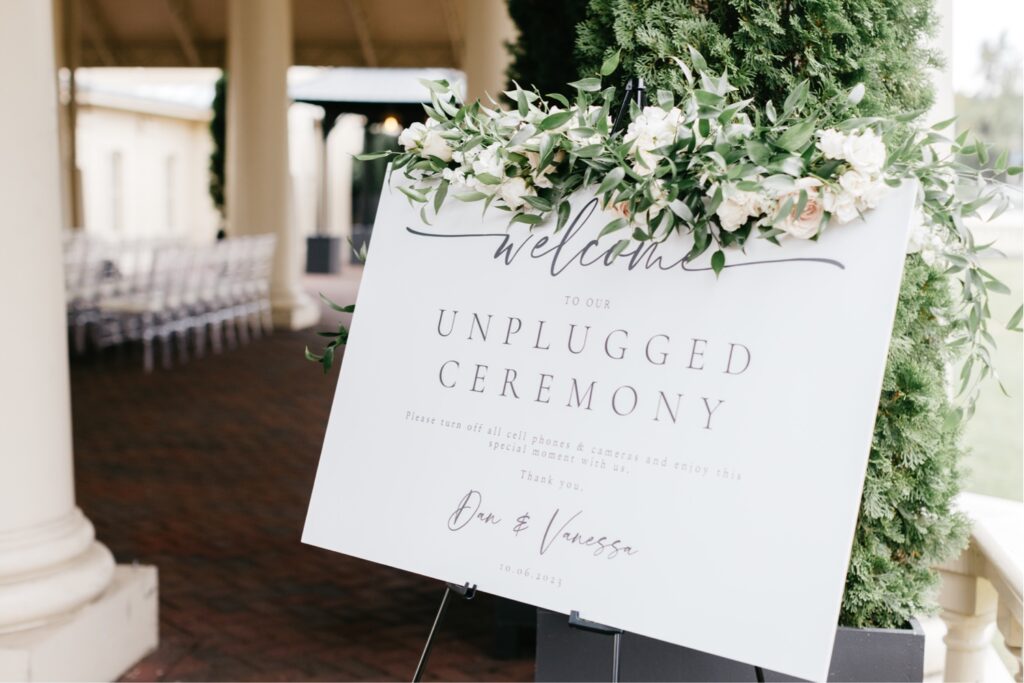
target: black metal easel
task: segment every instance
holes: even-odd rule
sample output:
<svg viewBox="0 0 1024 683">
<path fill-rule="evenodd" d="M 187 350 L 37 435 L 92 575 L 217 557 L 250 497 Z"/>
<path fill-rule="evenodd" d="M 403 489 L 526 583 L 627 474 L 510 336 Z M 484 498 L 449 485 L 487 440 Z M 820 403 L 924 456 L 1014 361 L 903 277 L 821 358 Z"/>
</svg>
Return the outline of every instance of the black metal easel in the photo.
<svg viewBox="0 0 1024 683">
<path fill-rule="evenodd" d="M 645 85 L 643 79 L 639 77 L 631 77 L 627 82 L 623 99 L 618 113 L 612 127 L 613 132 L 619 130 L 621 125 L 623 124 L 631 102 L 635 101 L 638 106 L 642 108 L 644 106 L 645 90 Z"/>
<path fill-rule="evenodd" d="M 440 624 L 446 612 L 453 594 L 459 596 L 468 601 L 473 599 L 476 594 L 476 584 L 471 586 L 468 582 L 462 586 L 455 584 L 447 583 L 443 596 L 423 649 L 422 653 L 413 677 L 413 683 L 419 683 L 422 679 L 432 648 L 434 640 Z"/>
</svg>

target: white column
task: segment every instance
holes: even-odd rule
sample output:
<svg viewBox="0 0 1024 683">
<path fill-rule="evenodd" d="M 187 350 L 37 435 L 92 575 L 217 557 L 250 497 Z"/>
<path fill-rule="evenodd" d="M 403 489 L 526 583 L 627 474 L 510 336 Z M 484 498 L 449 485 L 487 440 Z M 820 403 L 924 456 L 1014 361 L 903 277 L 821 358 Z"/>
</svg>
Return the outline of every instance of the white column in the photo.
<svg viewBox="0 0 1024 683">
<path fill-rule="evenodd" d="M 292 62 L 291 0 L 230 0 L 228 22 L 227 199 L 227 217 L 230 235 L 276 233 L 277 243 L 271 289 L 274 325 L 289 329 L 300 329 L 315 324 L 319 317 L 319 306 L 302 290 L 303 245 L 295 223 L 289 176 L 287 71 Z"/>
<path fill-rule="evenodd" d="M 74 504 L 69 376 L 67 351 L 61 233 L 62 221 L 52 4 L 35 0 L 5 0 L 0 6 L 0 78 L 9 106 L 0 107 L 0 298 L 4 321 L 3 352 L 0 356 L 0 632 L 0 664 L 0 680 L 66 675 L 118 675 L 109 667 L 94 667 L 89 657 L 102 656 L 125 668 L 135 661 L 119 661 L 120 632 L 115 624 L 93 623 L 92 628 L 111 626 L 103 636 L 109 643 L 85 654 L 67 639 L 62 651 L 40 656 L 40 648 L 56 630 L 46 626 L 59 618 L 63 635 L 83 615 L 93 615 L 114 589 L 115 565 L 109 550 L 95 540 L 93 526 Z M 151 571 L 152 588 L 155 611 L 155 572 Z M 53 662 L 52 654 L 66 657 L 65 662 Z M 140 651 L 125 656 L 138 658 Z"/>
<path fill-rule="evenodd" d="M 348 242 L 352 237 L 353 183 L 353 156 L 363 152 L 365 132 L 365 117 L 355 114 L 346 114 L 340 116 L 328 136 L 326 141 L 327 153 L 327 216 L 328 234 L 342 239 L 343 266 L 349 262 L 351 253 Z"/>
<path fill-rule="evenodd" d="M 505 43 L 515 41 L 517 34 L 515 25 L 508 13 L 505 0 L 464 0 L 463 11 L 465 22 L 463 32 L 464 40 L 462 66 L 467 78 L 467 101 L 482 99 L 486 103 L 486 94 L 497 101 L 505 88 L 507 80 L 505 73 L 511 59 Z"/>
</svg>

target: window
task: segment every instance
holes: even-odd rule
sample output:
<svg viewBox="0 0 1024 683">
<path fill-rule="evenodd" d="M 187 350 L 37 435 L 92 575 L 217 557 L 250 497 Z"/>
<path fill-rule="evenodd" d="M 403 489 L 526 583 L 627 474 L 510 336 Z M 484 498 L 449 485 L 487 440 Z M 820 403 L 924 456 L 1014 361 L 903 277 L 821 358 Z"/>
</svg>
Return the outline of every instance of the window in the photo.
<svg viewBox="0 0 1024 683">
<path fill-rule="evenodd" d="M 124 228 L 124 199 L 123 176 L 123 158 L 122 151 L 116 150 L 111 153 L 110 160 L 110 191 L 111 207 L 110 220 L 112 229 L 120 234 Z"/>
</svg>

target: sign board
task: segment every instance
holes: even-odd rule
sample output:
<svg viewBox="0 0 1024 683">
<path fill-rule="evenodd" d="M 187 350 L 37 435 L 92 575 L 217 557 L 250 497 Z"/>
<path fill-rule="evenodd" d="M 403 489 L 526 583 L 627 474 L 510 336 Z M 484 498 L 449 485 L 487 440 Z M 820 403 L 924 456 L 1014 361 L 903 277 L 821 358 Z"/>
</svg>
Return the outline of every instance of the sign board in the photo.
<svg viewBox="0 0 1024 683">
<path fill-rule="evenodd" d="M 895 189 L 865 220 L 830 229 L 816 242 L 787 239 L 782 247 L 758 239 L 732 254 L 718 279 L 704 260 L 686 263 L 687 237 L 674 237 L 662 244 L 632 246 L 614 257 L 614 237 L 593 241 L 607 220 L 592 197 L 579 195 L 566 229 L 508 227 L 508 213 L 450 201 L 428 225 L 397 190 L 384 191 L 304 530 L 303 542 L 454 583 L 476 583 L 481 590 L 670 642 L 813 680 L 827 676 L 902 270 L 915 187 Z"/>
</svg>

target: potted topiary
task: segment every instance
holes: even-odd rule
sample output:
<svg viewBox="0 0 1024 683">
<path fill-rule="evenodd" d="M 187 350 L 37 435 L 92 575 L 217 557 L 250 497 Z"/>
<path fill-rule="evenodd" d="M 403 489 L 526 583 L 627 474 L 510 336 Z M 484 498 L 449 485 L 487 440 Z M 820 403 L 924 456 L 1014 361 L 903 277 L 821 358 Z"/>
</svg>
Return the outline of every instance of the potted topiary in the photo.
<svg viewBox="0 0 1024 683">
<path fill-rule="evenodd" d="M 950 276 L 919 254 L 907 259 L 843 604 L 830 680 L 920 680 L 923 674 L 923 635 L 913 616 L 931 610 L 937 576 L 931 567 L 955 555 L 965 546 L 967 521 L 951 507 L 960 486 L 960 430 L 965 411 L 948 397 L 946 371 L 957 359 L 950 338 L 976 333 L 964 329 L 963 312 L 950 295 Z M 743 96 L 762 106 L 807 78 L 812 96 L 824 101 L 863 82 L 871 85 L 856 109 L 865 116 L 927 110 L 933 98 L 927 69 L 939 66 L 937 56 L 925 46 L 936 21 L 932 0 L 863 0 L 809 5 L 788 0 L 703 2 L 672 0 L 591 0 L 578 28 L 574 55 L 563 31 L 540 37 L 544 25 L 529 24 L 526 38 L 565 50 L 565 63 L 578 62 L 583 73 L 593 73 L 613 52 L 622 54 L 620 74 L 642 76 L 651 91 L 658 88 L 680 92 L 684 77 L 672 59 L 694 47 L 705 56 L 712 70 L 726 71 Z M 751 667 L 628 634 L 623 641 L 623 680 L 754 680 Z M 539 617 L 537 680 L 587 680 L 608 675 L 600 657 L 610 656 L 607 643 L 596 635 L 569 628 L 565 616 L 542 612 Z M 515 70 L 521 83 L 530 83 L 529 61 L 519 58 Z M 963 382 L 968 389 L 975 378 L 969 368 Z"/>
</svg>

